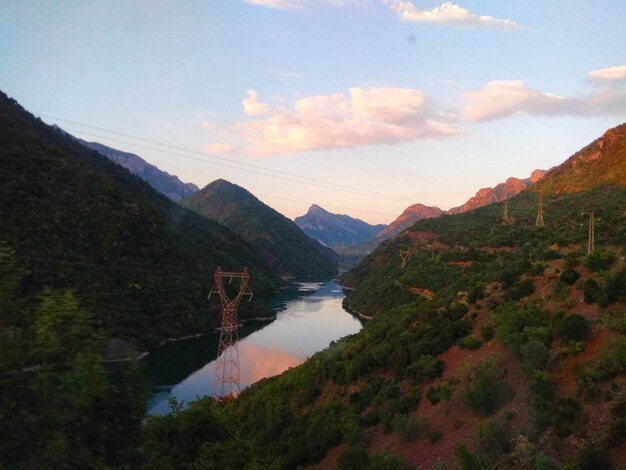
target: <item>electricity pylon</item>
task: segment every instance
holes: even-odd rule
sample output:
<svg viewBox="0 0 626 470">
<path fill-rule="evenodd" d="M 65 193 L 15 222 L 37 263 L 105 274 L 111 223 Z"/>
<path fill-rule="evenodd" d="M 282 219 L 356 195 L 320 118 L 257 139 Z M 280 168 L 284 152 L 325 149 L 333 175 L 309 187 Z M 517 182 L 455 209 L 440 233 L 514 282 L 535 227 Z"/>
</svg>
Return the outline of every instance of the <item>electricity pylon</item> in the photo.
<svg viewBox="0 0 626 470">
<path fill-rule="evenodd" d="M 504 200 L 503 219 L 503 223 L 507 224 L 509 222 L 508 205 L 508 200 L 506 199 Z"/>
<path fill-rule="evenodd" d="M 237 310 L 242 297 L 247 294 L 251 300 L 252 292 L 248 285 L 250 276 L 246 267 L 242 272 L 224 272 L 219 266 L 214 275 L 214 284 L 209 296 L 214 293 L 219 294 L 222 308 L 222 317 L 215 374 L 214 389 L 222 397 L 240 392 L 240 377 L 238 341 L 238 327 Z M 233 278 L 240 279 L 239 292 L 232 300 L 226 292 L 223 281 L 225 278 L 229 278 L 231 283 Z"/>
<path fill-rule="evenodd" d="M 591 255 L 595 249 L 595 223 L 594 212 L 589 212 L 589 219 L 588 238 L 587 255 Z"/>
<path fill-rule="evenodd" d="M 399 252 L 401 259 L 401 267 L 404 268 L 405 268 L 407 261 L 410 255 L 410 251 L 408 250 L 400 250 Z"/>
<path fill-rule="evenodd" d="M 538 211 L 536 221 L 536 227 L 544 227 L 543 210 L 542 199 L 542 195 L 540 192 L 538 195 Z"/>
</svg>

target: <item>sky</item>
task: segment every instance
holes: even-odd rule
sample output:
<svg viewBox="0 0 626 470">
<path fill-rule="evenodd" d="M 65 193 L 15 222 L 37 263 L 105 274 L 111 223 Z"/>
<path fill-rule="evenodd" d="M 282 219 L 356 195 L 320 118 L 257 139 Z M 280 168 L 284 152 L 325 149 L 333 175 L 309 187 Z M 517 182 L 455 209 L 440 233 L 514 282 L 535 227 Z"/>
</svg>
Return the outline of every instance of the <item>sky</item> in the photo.
<svg viewBox="0 0 626 470">
<path fill-rule="evenodd" d="M 159 168 L 202 187 L 220 177 L 242 186 L 290 219 L 305 213 L 311 203 L 373 223 L 390 223 L 410 204 L 421 203 L 447 209 L 462 204 L 480 188 L 494 186 L 512 176 L 526 179 L 535 168 L 549 169 L 626 119 L 626 1 L 620 0 L 207 0 L 176 2 L 168 0 L 49 0 L 0 0 L 0 89 L 47 123 L 54 123 L 77 136 L 137 154 Z"/>
</svg>

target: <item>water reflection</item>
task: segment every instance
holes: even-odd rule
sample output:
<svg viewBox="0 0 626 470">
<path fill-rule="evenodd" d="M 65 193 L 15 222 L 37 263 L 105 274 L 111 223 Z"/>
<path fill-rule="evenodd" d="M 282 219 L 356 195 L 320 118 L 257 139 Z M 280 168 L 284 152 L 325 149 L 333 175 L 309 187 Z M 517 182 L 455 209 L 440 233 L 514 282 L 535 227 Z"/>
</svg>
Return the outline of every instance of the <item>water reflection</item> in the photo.
<svg viewBox="0 0 626 470">
<path fill-rule="evenodd" d="M 325 282 L 295 282 L 282 292 L 271 298 L 268 303 L 277 313 L 277 319 L 269 324 L 246 324 L 239 332 L 240 371 L 242 388 L 263 378 L 273 376 L 298 365 L 314 353 L 328 346 L 330 342 L 360 330 L 361 322 L 343 310 L 341 305 L 344 294 L 334 280 Z M 167 345 L 153 352 L 146 360 L 147 372 L 155 385 L 155 394 L 147 407 L 150 414 L 161 414 L 169 412 L 167 401 L 171 395 L 187 403 L 200 397 L 213 394 L 213 382 L 218 335 L 210 335 L 206 337 L 193 339 Z"/>
</svg>

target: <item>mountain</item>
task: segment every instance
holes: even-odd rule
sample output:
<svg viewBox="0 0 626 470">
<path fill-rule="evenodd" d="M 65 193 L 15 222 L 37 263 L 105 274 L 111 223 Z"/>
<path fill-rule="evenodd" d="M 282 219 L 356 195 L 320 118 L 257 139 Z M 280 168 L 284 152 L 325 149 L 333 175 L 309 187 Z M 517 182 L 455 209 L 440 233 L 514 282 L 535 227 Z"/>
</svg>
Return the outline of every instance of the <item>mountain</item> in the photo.
<svg viewBox="0 0 626 470">
<path fill-rule="evenodd" d="M 550 170 L 542 180 L 536 186 L 537 191 L 548 194 L 559 194 L 586 190 L 597 184 L 613 184 L 626 185 L 626 123 L 608 130 L 599 138 L 570 157 L 562 164 Z"/>
<path fill-rule="evenodd" d="M 384 240 L 395 237 L 398 234 L 412 225 L 418 220 L 442 216 L 446 212 L 436 207 L 427 206 L 417 203 L 406 208 L 401 215 L 397 217 L 397 218 L 376 236 Z"/>
<path fill-rule="evenodd" d="M 216 265 L 231 271 L 249 267 L 254 292 L 273 292 L 280 284 L 280 278 L 241 237 L 220 224 L 179 206 L 157 192 L 144 181 L 95 151 L 87 148 L 26 112 L 17 102 L 0 93 L 0 218 L 2 225 L 0 248 L 14 254 L 15 262 L 28 273 L 23 286 L 23 296 L 33 302 L 44 289 L 72 291 L 82 306 L 95 314 L 106 336 L 135 341 L 146 347 L 169 337 L 208 331 L 210 324 L 206 300 Z M 214 321 L 218 312 L 211 312 Z"/>
<path fill-rule="evenodd" d="M 76 139 L 83 145 L 100 153 L 108 158 L 112 161 L 124 167 L 150 184 L 153 188 L 173 201 L 177 202 L 199 190 L 198 186 L 192 183 L 184 183 L 176 176 L 163 171 L 134 154 L 121 151 L 96 142 L 89 142 L 82 139 Z"/>
<path fill-rule="evenodd" d="M 337 256 L 333 251 L 305 235 L 296 224 L 259 200 L 244 188 L 219 178 L 201 190 L 182 201 L 182 205 L 222 224 L 238 234 L 254 248 L 268 265 L 281 274 L 290 276 L 335 273 L 337 268 Z"/>
<path fill-rule="evenodd" d="M 353 218 L 347 215 L 331 213 L 317 205 L 312 205 L 305 215 L 295 218 L 295 224 L 299 226 L 305 234 L 323 244 L 332 248 L 346 247 L 359 244 L 374 237 L 387 226 L 382 224 L 376 225 L 371 225 L 359 219 Z"/>
<path fill-rule="evenodd" d="M 548 172 L 541 170 L 534 170 L 529 178 L 525 179 L 520 179 L 512 177 L 508 178 L 506 182 L 498 184 L 493 188 L 482 188 L 471 198 L 464 204 L 460 206 L 452 208 L 448 211 L 451 215 L 465 212 L 490 204 L 503 201 L 519 193 L 538 181 Z"/>
</svg>

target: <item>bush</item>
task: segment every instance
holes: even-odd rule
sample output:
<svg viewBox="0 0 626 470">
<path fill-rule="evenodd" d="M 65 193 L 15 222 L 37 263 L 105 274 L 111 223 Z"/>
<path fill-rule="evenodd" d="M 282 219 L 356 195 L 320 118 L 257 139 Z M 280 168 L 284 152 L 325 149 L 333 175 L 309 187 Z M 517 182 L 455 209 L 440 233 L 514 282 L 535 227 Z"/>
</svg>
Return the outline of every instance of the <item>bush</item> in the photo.
<svg viewBox="0 0 626 470">
<path fill-rule="evenodd" d="M 573 314 L 566 316 L 559 322 L 558 329 L 558 336 L 565 342 L 582 341 L 588 338 L 590 332 L 590 328 L 588 322 L 582 315 L 576 314 Z"/>
<path fill-rule="evenodd" d="M 399 457 L 390 453 L 387 449 L 374 455 L 370 460 L 369 464 L 365 468 L 368 470 L 403 470 L 407 469 L 407 465 L 405 461 Z"/>
<path fill-rule="evenodd" d="M 464 401 L 467 406 L 476 412 L 484 416 L 491 414 L 512 397 L 512 390 L 507 381 L 503 379 L 500 367 L 494 360 L 486 360 L 480 365 L 476 371 L 474 379 L 466 391 L 464 397 Z"/>
<path fill-rule="evenodd" d="M 473 350 L 480 348 L 483 344 L 482 340 L 474 336 L 468 336 L 461 338 L 457 341 L 457 345 L 461 348 L 465 348 Z"/>
<path fill-rule="evenodd" d="M 534 292 L 534 287 L 533 283 L 531 279 L 524 279 L 523 281 L 517 282 L 505 293 L 505 298 L 512 300 L 519 300 L 526 297 Z"/>
<path fill-rule="evenodd" d="M 601 289 L 599 285 L 595 280 L 591 279 L 587 279 L 583 284 L 583 291 L 584 301 L 589 304 L 594 303 L 599 301 L 601 297 Z"/>
<path fill-rule="evenodd" d="M 432 386 L 428 389 L 427 394 L 427 398 L 431 404 L 435 405 L 435 404 L 439 403 L 440 399 L 441 399 L 438 388 L 433 386 Z"/>
<path fill-rule="evenodd" d="M 567 269 L 561 274 L 560 278 L 561 282 L 562 282 L 568 285 L 572 285 L 579 279 L 580 275 L 576 270 L 572 269 Z"/>
<path fill-rule="evenodd" d="M 361 470 L 365 468 L 369 462 L 369 458 L 367 452 L 361 447 L 351 447 L 340 454 L 337 463 L 337 468 L 340 470 Z"/>
<path fill-rule="evenodd" d="M 586 258 L 585 262 L 586 266 L 596 272 L 605 271 L 609 270 L 613 264 L 615 259 L 615 254 L 613 251 L 609 250 L 598 249 Z"/>
<path fill-rule="evenodd" d="M 481 327 L 480 334 L 484 341 L 489 341 L 494 338 L 495 330 L 493 326 L 493 325 L 485 325 Z"/>
</svg>

